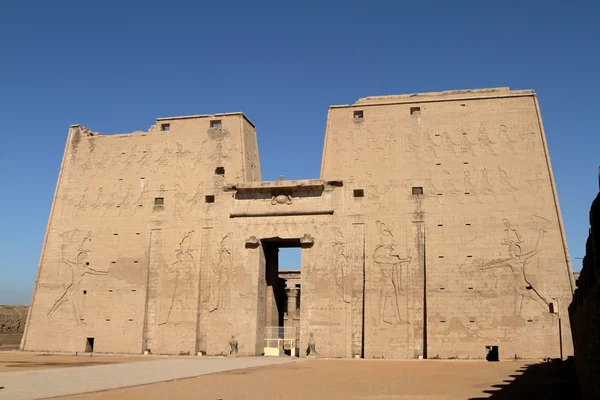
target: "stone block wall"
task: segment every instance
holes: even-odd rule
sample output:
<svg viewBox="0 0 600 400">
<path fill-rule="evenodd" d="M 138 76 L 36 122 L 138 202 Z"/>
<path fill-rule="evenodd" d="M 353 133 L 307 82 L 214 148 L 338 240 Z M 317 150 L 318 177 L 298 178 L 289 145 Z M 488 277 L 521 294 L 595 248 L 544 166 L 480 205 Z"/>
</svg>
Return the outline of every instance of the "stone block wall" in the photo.
<svg viewBox="0 0 600 400">
<path fill-rule="evenodd" d="M 579 275 L 576 291 L 569 309 L 577 373 L 577 377 L 581 387 L 581 394 L 583 399 L 596 399 L 600 391 L 600 381 L 598 377 L 600 373 L 600 194 L 598 194 L 590 209 L 590 231 L 586 244 L 586 254 L 583 261 L 583 267 Z"/>
</svg>

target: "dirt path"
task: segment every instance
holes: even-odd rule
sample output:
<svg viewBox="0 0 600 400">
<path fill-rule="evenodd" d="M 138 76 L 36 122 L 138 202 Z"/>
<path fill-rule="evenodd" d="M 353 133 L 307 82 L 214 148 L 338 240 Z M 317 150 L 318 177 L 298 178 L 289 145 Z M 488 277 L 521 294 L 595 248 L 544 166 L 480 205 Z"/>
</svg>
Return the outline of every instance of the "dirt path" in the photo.
<svg viewBox="0 0 600 400">
<path fill-rule="evenodd" d="M 25 370 L 67 367 L 75 367 L 129 362 L 134 361 L 145 361 L 153 358 L 139 356 L 104 356 L 100 355 L 91 357 L 87 354 L 77 356 L 67 355 L 36 354 L 34 353 L 0 353 L 0 373 L 5 372 L 27 371 Z"/>
<path fill-rule="evenodd" d="M 496 363 L 459 361 L 391 361 L 359 360 L 314 360 L 306 362 L 213 374 L 178 381 L 159 383 L 140 387 L 66 397 L 70 400 L 88 400 L 101 398 L 109 400 L 126 399 L 190 399 L 231 400 L 237 399 L 334 400 L 417 399 L 421 400 L 510 399 L 575 399 L 576 386 L 569 368 L 562 364 L 527 362 L 500 362 Z"/>
</svg>

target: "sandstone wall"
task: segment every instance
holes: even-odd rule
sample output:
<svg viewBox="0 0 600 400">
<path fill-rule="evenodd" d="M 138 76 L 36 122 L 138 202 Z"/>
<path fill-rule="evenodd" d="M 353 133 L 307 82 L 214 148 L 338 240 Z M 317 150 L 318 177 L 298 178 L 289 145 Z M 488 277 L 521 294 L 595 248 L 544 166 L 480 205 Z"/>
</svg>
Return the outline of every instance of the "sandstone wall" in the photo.
<svg viewBox="0 0 600 400">
<path fill-rule="evenodd" d="M 597 378 L 600 373 L 600 235 L 600 193 L 594 201 L 590 210 L 590 233 L 586 245 L 586 254 L 583 261 L 583 266 L 578 279 L 578 286 L 569 309 L 571 321 L 571 327 L 575 353 L 575 361 L 577 369 L 577 377 L 581 387 L 582 399 L 596 399 L 600 390 L 600 384 Z"/>
<path fill-rule="evenodd" d="M 426 340 L 428 357 L 484 357 L 486 345 L 498 345 L 501 358 L 554 356 L 559 354 L 558 317 L 549 313 L 548 304 L 558 298 L 563 316 L 562 331 L 566 333 L 569 326 L 566 309 L 571 299 L 572 288 L 571 273 L 556 194 L 536 98 L 532 91 L 499 90 L 363 98 L 352 106 L 330 107 L 322 168 L 322 179 L 344 179 L 344 191 L 364 190 L 364 198 L 347 196 L 344 205 L 346 215 L 361 214 L 365 220 L 366 286 L 365 352 L 367 357 L 391 356 L 409 359 L 422 354 L 422 343 Z M 572 353 L 570 337 L 565 333 L 563 343 L 566 353 Z M 413 195 L 413 186 L 423 191 L 423 195 Z"/>
<path fill-rule="evenodd" d="M 569 323 L 566 311 L 573 285 L 555 189 L 536 98 L 532 91 L 488 90 L 363 98 L 353 105 L 329 108 L 320 180 L 262 182 L 255 128 L 242 114 L 161 118 L 149 131 L 104 137 L 78 125 L 70 129 L 37 277 L 33 302 L 23 344 L 24 350 L 84 351 L 89 337 L 94 339 L 94 351 L 103 352 L 185 354 L 225 354 L 230 336 L 236 334 L 241 355 L 262 354 L 266 335 L 282 314 L 281 288 L 276 285 L 277 247 L 301 247 L 302 292 L 300 329 L 302 353 L 312 332 L 320 355 L 328 357 L 405 358 L 484 358 L 487 345 L 500 346 L 500 358 L 559 356 L 558 318 L 548 308 L 558 298 L 565 333 Z M 565 354 L 573 353 L 569 336 L 562 337 Z"/>
</svg>

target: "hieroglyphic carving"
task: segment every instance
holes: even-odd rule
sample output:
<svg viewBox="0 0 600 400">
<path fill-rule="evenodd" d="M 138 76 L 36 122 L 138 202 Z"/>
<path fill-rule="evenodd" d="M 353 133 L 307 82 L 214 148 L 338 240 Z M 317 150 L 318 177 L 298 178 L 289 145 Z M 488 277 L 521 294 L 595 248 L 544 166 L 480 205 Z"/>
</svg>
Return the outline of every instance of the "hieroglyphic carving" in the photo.
<svg viewBox="0 0 600 400">
<path fill-rule="evenodd" d="M 474 157 L 476 157 L 476 155 L 473 149 L 473 147 L 475 144 L 468 139 L 467 133 L 463 131 L 460 135 L 460 143 L 461 153 L 462 155 L 469 154 Z"/>
<path fill-rule="evenodd" d="M 195 282 L 194 277 L 196 270 L 196 263 L 193 254 L 192 244 L 195 231 L 191 230 L 183 233 L 178 248 L 175 250 L 176 254 L 176 261 L 171 264 L 166 264 L 166 269 L 172 280 L 174 282 L 171 287 L 173 292 L 170 297 L 165 318 L 157 325 L 163 325 L 168 323 L 172 323 L 176 324 L 184 321 L 184 317 L 188 309 L 188 301 L 193 301 L 195 290 L 197 286 Z"/>
<path fill-rule="evenodd" d="M 418 159 L 422 158 L 419 153 L 420 151 L 419 145 L 415 144 L 412 138 L 412 134 L 406 134 L 404 137 L 404 145 L 405 151 L 415 155 Z"/>
<path fill-rule="evenodd" d="M 211 266 L 209 285 L 209 313 L 227 308 L 227 297 L 229 289 L 229 269 L 232 264 L 232 256 L 230 240 L 230 235 L 228 234 L 223 237 L 220 244 L 218 260 L 214 260 Z"/>
<path fill-rule="evenodd" d="M 456 149 L 459 145 L 453 142 L 452 138 L 451 138 L 449 133 L 446 131 L 444 131 L 441 136 L 441 140 L 443 148 L 446 151 L 451 151 L 454 156 L 458 157 L 459 154 L 457 153 Z"/>
<path fill-rule="evenodd" d="M 520 136 L 524 144 L 523 146 L 526 153 L 530 155 L 534 154 L 536 146 L 536 139 L 537 135 L 533 128 L 533 124 L 530 124 L 528 128 L 525 132 L 520 133 Z"/>
<path fill-rule="evenodd" d="M 103 172 L 104 174 L 108 172 L 111 159 L 111 158 L 110 154 L 108 150 L 105 150 L 99 158 L 95 165 L 95 168 L 93 173 L 92 176 L 97 176 L 99 172 Z"/>
<path fill-rule="evenodd" d="M 140 193 L 136 200 L 134 201 L 134 205 L 132 213 L 133 216 L 137 211 L 137 209 L 146 205 L 147 205 L 148 197 L 148 192 L 147 187 L 145 184 L 142 188 Z"/>
<path fill-rule="evenodd" d="M 91 217 L 95 210 L 102 208 L 104 196 L 103 189 L 101 186 L 99 189 L 98 187 L 98 192 L 95 200 L 91 205 L 91 210 L 89 216 L 90 214 Z"/>
<path fill-rule="evenodd" d="M 69 304 L 71 307 L 72 314 L 77 324 L 86 324 L 81 318 L 79 303 L 77 297 L 81 281 L 85 275 L 107 275 L 108 271 L 99 270 L 89 267 L 88 256 L 91 251 L 91 232 L 88 232 L 78 245 L 77 244 L 81 231 L 77 230 L 69 230 L 60 235 L 62 239 L 61 252 L 61 263 L 66 266 L 70 273 L 70 279 L 62 294 L 55 302 L 49 310 L 47 314 L 49 318 L 64 304 Z M 73 246 L 78 246 L 72 250 Z"/>
<path fill-rule="evenodd" d="M 436 200 L 437 201 L 441 203 L 442 200 L 440 196 L 442 192 L 437 188 L 435 186 L 431 178 L 427 178 L 425 181 L 424 186 L 424 192 L 425 196 L 431 198 L 435 198 Z"/>
<path fill-rule="evenodd" d="M 61 196 L 60 195 L 61 213 L 61 218 L 67 219 L 69 218 L 69 214 L 72 201 L 69 196 L 66 193 Z"/>
<path fill-rule="evenodd" d="M 171 150 L 167 145 L 158 159 L 154 161 L 155 163 L 154 167 L 152 170 L 153 172 L 157 172 L 162 168 L 164 168 L 168 166 L 170 158 L 172 154 Z"/>
<path fill-rule="evenodd" d="M 482 168 L 484 169 L 481 169 L 481 179 L 482 195 L 491 195 L 496 201 L 498 200 L 494 189 L 492 184 L 490 183 L 488 175 L 488 172 L 486 168 Z"/>
<path fill-rule="evenodd" d="M 86 187 L 83 191 L 81 197 L 78 202 L 74 205 L 75 212 L 74 213 L 74 217 L 77 217 L 78 213 L 83 209 L 85 208 L 85 204 L 87 196 L 88 187 Z"/>
<path fill-rule="evenodd" d="M 130 183 L 127 188 L 126 193 L 119 203 L 117 204 L 117 208 L 119 208 L 117 215 L 121 215 L 123 209 L 130 208 L 132 204 L 132 186 Z"/>
<path fill-rule="evenodd" d="M 464 182 L 465 194 L 469 194 L 469 195 L 473 196 L 478 203 L 481 203 L 481 199 L 480 201 L 478 194 L 478 191 L 475 184 L 471 181 L 471 175 L 469 170 L 464 170 Z"/>
<path fill-rule="evenodd" d="M 486 154 L 492 155 L 496 156 L 497 155 L 494 151 L 493 146 L 495 143 L 488 137 L 487 133 L 483 124 L 481 124 L 479 130 L 478 136 L 477 137 L 479 142 L 479 146 L 483 149 Z"/>
<path fill-rule="evenodd" d="M 534 198 L 542 204 L 545 204 L 544 189 L 544 185 L 546 181 L 542 178 L 542 174 L 536 170 L 534 179 L 527 180 L 529 185 L 534 188 Z"/>
<path fill-rule="evenodd" d="M 460 194 L 462 193 L 457 189 L 452 180 L 451 174 L 446 170 L 444 170 L 444 175 L 445 177 L 443 182 L 444 192 L 445 194 L 456 196 L 457 201 L 462 204 L 461 198 Z"/>
<path fill-rule="evenodd" d="M 179 184 L 175 184 L 174 189 L 175 189 L 174 198 L 175 202 L 174 207 L 174 218 L 177 220 L 182 220 L 183 218 L 183 211 L 184 213 L 183 204 L 183 199 L 185 198 L 186 194 L 182 189 L 180 185 Z"/>
<path fill-rule="evenodd" d="M 424 150 L 427 151 L 431 151 L 436 159 L 438 156 L 437 152 L 435 147 L 439 147 L 439 145 L 435 143 L 431 137 L 431 133 L 427 132 L 423 135 L 422 139 L 422 143 L 426 149 Z"/>
<path fill-rule="evenodd" d="M 500 125 L 499 128 L 499 133 L 498 133 L 500 140 L 501 146 L 506 148 L 510 150 L 514 155 L 518 154 L 514 148 L 516 141 L 513 140 L 508 133 L 506 125 Z"/>
<path fill-rule="evenodd" d="M 102 215 L 102 216 L 106 216 L 108 210 L 115 206 L 117 194 L 115 192 L 111 192 L 111 193 L 108 197 L 107 201 L 102 204 L 102 207 L 104 207 L 104 211 Z"/>
<path fill-rule="evenodd" d="M 137 145 L 134 145 L 130 150 L 126 158 L 120 171 L 120 175 L 121 175 L 127 171 L 131 166 L 134 162 L 135 154 L 135 150 L 137 147 Z"/>
<path fill-rule="evenodd" d="M 271 203 L 272 205 L 283 204 L 291 205 L 292 203 L 292 197 L 289 195 L 284 194 L 280 194 L 278 195 L 273 195 L 271 199 Z"/>
<path fill-rule="evenodd" d="M 334 228 L 333 231 L 334 236 L 333 251 L 333 258 L 332 263 L 334 271 L 334 275 L 336 279 L 336 283 L 342 292 L 342 301 L 349 304 L 351 300 L 351 282 L 349 282 L 348 264 L 343 235 L 340 229 Z"/>
<path fill-rule="evenodd" d="M 195 191 L 193 197 L 186 201 L 191 204 L 190 205 L 189 210 L 188 212 L 192 212 L 194 207 L 198 204 L 202 202 L 201 201 L 203 197 L 203 182 L 200 182 L 197 186 Z"/>
<path fill-rule="evenodd" d="M 176 157 L 176 171 L 175 176 L 178 177 L 183 177 L 185 176 L 184 172 L 186 168 L 185 165 L 185 158 L 186 158 L 192 153 L 188 150 L 184 150 L 184 149 L 181 143 L 177 142 L 176 145 L 177 148 L 175 152 Z"/>
<path fill-rule="evenodd" d="M 139 173 L 142 169 L 148 166 L 152 160 L 152 153 L 151 144 L 147 144 L 146 146 L 146 150 L 144 150 L 142 155 L 140 159 L 138 161 L 138 167 L 137 172 Z"/>
<path fill-rule="evenodd" d="M 410 261 L 410 257 L 405 258 L 401 258 L 394 247 L 394 239 L 392 231 L 392 227 L 380 221 L 376 221 L 378 231 L 380 238 L 382 244 L 376 247 L 373 253 L 373 260 L 380 267 L 379 296 L 379 317 L 380 323 L 395 325 L 402 323 L 406 323 L 401 316 L 400 307 L 401 297 L 403 290 L 401 278 L 402 276 L 402 264 Z"/>
<path fill-rule="evenodd" d="M 505 235 L 501 242 L 502 245 L 507 246 L 508 253 L 508 257 L 500 259 L 494 259 L 481 265 L 481 270 L 486 270 L 494 268 L 502 268 L 506 267 L 510 268 L 512 278 L 514 294 L 514 299 L 513 316 L 521 316 L 524 299 L 529 299 L 535 302 L 547 312 L 548 302 L 531 283 L 526 270 L 527 262 L 541 251 L 543 242 L 544 235 L 549 228 L 550 223 L 546 218 L 536 215 L 532 215 L 528 218 L 532 221 L 529 225 L 531 230 L 537 231 L 537 238 L 533 247 L 530 251 L 524 252 L 522 248 L 525 241 L 522 235 L 513 227 L 508 219 L 503 219 Z"/>
<path fill-rule="evenodd" d="M 194 162 L 194 164 L 191 170 L 195 171 L 198 166 L 202 164 L 203 161 L 207 159 L 207 140 L 204 140 L 201 145 L 199 150 L 196 154 L 192 159 L 190 160 Z"/>
<path fill-rule="evenodd" d="M 498 165 L 499 176 L 500 174 L 499 188 L 501 192 L 501 193 L 510 195 L 514 200 L 516 202 L 518 202 L 515 193 L 517 190 L 510 182 L 508 179 L 508 176 L 505 170 L 504 170 L 499 166 Z"/>
</svg>

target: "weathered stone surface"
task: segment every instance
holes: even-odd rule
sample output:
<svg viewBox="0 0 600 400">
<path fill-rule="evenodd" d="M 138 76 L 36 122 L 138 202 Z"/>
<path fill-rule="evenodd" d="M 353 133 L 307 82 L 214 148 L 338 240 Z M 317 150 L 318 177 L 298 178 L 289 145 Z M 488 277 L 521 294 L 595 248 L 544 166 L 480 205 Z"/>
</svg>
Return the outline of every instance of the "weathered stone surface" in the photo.
<svg viewBox="0 0 600 400">
<path fill-rule="evenodd" d="M 15 347 L 19 345 L 23 334 L 28 311 L 29 307 L 22 305 L 0 305 L 0 347 L 5 346 Z"/>
<path fill-rule="evenodd" d="M 236 335 L 241 355 L 261 354 L 270 328 L 281 326 L 287 293 L 277 273 L 277 252 L 279 247 L 300 247 L 302 255 L 299 349 L 307 349 L 309 333 L 314 332 L 321 357 L 412 358 L 485 358 L 486 346 L 499 346 L 500 358 L 559 356 L 558 318 L 548 310 L 553 298 L 559 298 L 564 332 L 568 331 L 567 307 L 574 285 L 537 100 L 533 92 L 498 89 L 365 98 L 352 105 L 330 107 L 320 177 L 313 180 L 262 182 L 255 128 L 243 114 L 161 118 L 149 131 L 104 137 L 78 125 L 70 128 L 35 288 L 35 295 L 23 346 L 24 350 L 84 351 L 89 338 L 94 338 L 94 351 L 137 353 L 149 349 L 155 354 L 227 354 L 230 335 Z M 573 352 L 569 335 L 562 338 L 566 355 Z"/>
<path fill-rule="evenodd" d="M 596 399 L 600 390 L 600 383 L 597 378 L 600 373 L 600 233 L 600 194 L 598 194 L 590 209 L 590 229 L 586 247 L 586 254 L 583 260 L 583 267 L 577 278 L 577 289 L 569 308 L 577 374 L 577 378 L 581 387 L 581 395 L 583 399 Z"/>
</svg>

